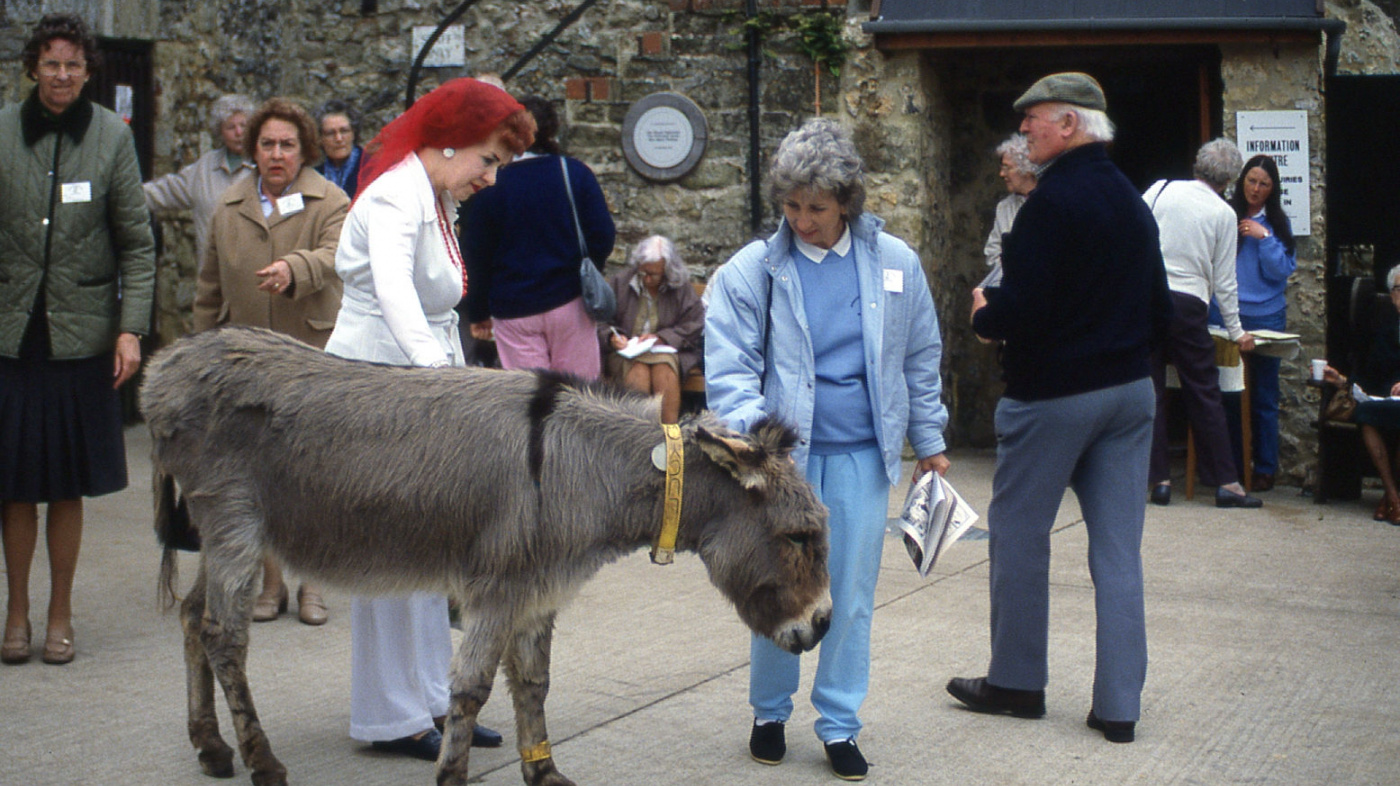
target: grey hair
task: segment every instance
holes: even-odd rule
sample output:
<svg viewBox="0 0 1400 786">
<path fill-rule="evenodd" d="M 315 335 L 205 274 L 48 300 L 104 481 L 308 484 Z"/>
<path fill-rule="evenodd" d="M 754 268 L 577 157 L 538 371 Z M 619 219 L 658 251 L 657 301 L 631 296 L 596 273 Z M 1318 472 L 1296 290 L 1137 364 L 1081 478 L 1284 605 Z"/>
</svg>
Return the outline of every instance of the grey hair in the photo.
<svg viewBox="0 0 1400 786">
<path fill-rule="evenodd" d="M 209 115 L 210 129 L 213 136 L 218 137 L 222 131 L 222 125 L 235 114 L 241 113 L 250 119 L 256 108 L 252 98 L 242 94 L 225 94 L 214 101 L 210 108 Z"/>
<path fill-rule="evenodd" d="M 690 284 L 690 274 L 670 239 L 661 235 L 652 235 L 639 242 L 630 253 L 628 259 L 629 268 L 634 276 L 641 264 L 660 260 L 664 262 L 663 282 L 671 289 L 677 289 Z"/>
<path fill-rule="evenodd" d="M 1113 123 L 1103 111 L 1066 103 L 1055 102 L 1050 105 L 1051 119 L 1056 120 L 1061 119 L 1071 113 L 1077 115 L 1080 128 L 1090 139 L 1096 142 L 1106 143 L 1114 141 L 1115 127 Z"/>
<path fill-rule="evenodd" d="M 1193 176 L 1204 181 L 1217 191 L 1221 191 L 1232 183 L 1243 165 L 1242 155 L 1236 145 L 1228 139 L 1218 138 L 1202 145 L 1198 152 L 1193 169 Z"/>
<path fill-rule="evenodd" d="M 1012 135 L 996 147 L 995 152 L 1000 157 L 1010 156 L 1013 169 L 1027 175 L 1038 177 L 1042 168 L 1029 159 L 1029 150 L 1026 137 L 1019 133 Z"/>
<path fill-rule="evenodd" d="M 1390 268 L 1386 275 L 1387 290 L 1397 286 L 1397 280 L 1400 280 L 1400 265 Z"/>
<path fill-rule="evenodd" d="M 831 119 L 813 118 L 786 136 L 774 156 L 769 171 L 769 195 L 774 203 L 779 203 L 791 193 L 805 189 L 817 189 L 831 194 L 844 211 L 848 221 L 856 219 L 862 213 L 866 195 L 863 172 L 864 166 L 848 130 Z"/>
</svg>

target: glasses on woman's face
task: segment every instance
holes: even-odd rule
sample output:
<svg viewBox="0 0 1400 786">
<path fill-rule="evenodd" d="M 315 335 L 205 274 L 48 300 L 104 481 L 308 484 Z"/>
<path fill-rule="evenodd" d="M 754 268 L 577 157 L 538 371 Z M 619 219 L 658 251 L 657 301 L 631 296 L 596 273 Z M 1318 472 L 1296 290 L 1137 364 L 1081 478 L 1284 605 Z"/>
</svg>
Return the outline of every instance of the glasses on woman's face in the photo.
<svg viewBox="0 0 1400 786">
<path fill-rule="evenodd" d="M 73 76 L 82 76 L 86 71 L 86 62 L 79 60 L 64 61 L 52 60 L 45 60 L 38 63 L 37 69 L 40 74 L 50 77 L 57 76 L 61 73 L 66 73 Z"/>
<path fill-rule="evenodd" d="M 1391 295 L 1395 295 L 1400 294 L 1400 285 L 1390 287 L 1390 291 Z"/>
</svg>

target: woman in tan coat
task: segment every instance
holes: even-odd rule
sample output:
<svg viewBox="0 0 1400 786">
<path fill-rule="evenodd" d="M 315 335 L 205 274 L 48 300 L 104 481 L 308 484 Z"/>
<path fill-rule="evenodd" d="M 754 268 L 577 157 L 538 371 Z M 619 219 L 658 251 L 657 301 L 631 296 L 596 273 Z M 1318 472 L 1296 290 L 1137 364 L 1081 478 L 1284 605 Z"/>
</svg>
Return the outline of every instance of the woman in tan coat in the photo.
<svg viewBox="0 0 1400 786">
<path fill-rule="evenodd" d="M 285 333 L 322 349 L 326 345 L 340 307 L 342 283 L 334 268 L 335 251 L 350 202 L 345 193 L 311 168 L 320 151 L 317 126 L 305 109 L 287 99 L 275 98 L 266 102 L 251 118 L 245 137 L 245 154 L 256 163 L 256 175 L 239 181 L 225 193 L 211 220 L 209 244 L 199 271 L 193 323 L 197 332 L 225 324 L 253 325 Z M 252 611 L 255 622 L 275 619 L 287 608 L 288 593 L 276 560 L 266 557 L 262 590 Z M 298 590 L 298 616 L 304 624 L 324 624 L 328 611 L 318 591 L 304 583 Z"/>
</svg>

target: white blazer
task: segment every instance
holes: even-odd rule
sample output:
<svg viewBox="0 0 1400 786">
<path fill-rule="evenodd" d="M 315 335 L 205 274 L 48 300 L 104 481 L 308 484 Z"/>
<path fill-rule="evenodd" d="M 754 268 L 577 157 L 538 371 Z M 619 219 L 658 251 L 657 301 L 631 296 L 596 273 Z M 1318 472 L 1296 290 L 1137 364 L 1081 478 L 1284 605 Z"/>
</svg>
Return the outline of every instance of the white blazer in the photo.
<svg viewBox="0 0 1400 786">
<path fill-rule="evenodd" d="M 458 203 L 449 194 L 435 195 L 422 162 L 412 153 L 379 177 L 358 195 L 343 226 L 334 266 L 345 286 L 337 322 L 325 348 L 327 353 L 347 358 L 411 366 L 464 365 L 455 309 L 463 294 L 459 251 L 446 245 L 458 243 L 452 229 Z M 447 220 L 445 228 L 440 220 L 439 206 Z"/>
</svg>

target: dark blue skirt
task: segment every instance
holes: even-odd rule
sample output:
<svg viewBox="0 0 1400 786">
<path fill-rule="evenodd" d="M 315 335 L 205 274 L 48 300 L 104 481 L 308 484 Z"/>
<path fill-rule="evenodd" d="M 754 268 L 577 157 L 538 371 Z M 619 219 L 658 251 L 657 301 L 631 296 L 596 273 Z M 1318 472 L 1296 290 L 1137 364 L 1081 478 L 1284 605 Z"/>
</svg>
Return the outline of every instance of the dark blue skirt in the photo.
<svg viewBox="0 0 1400 786">
<path fill-rule="evenodd" d="M 113 383 L 114 356 L 110 352 L 96 357 L 76 360 L 54 360 L 29 357 L 20 359 L 0 358 L 0 499 L 7 501 L 51 502 L 105 494 L 123 489 L 128 484 L 120 399 Z"/>
<path fill-rule="evenodd" d="M 1400 430 L 1400 401 L 1386 400 L 1373 400 L 1358 403 L 1354 413 L 1354 421 L 1359 424 L 1370 425 L 1382 430 Z"/>
</svg>

